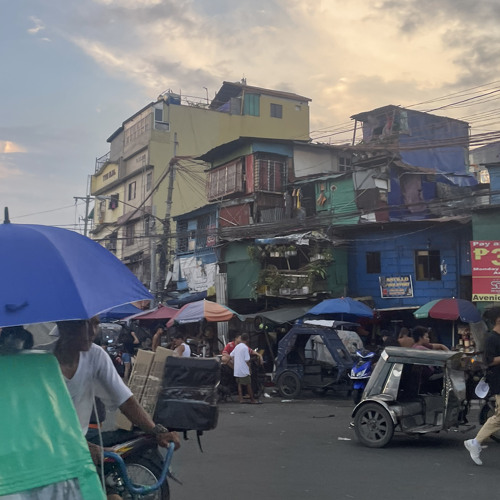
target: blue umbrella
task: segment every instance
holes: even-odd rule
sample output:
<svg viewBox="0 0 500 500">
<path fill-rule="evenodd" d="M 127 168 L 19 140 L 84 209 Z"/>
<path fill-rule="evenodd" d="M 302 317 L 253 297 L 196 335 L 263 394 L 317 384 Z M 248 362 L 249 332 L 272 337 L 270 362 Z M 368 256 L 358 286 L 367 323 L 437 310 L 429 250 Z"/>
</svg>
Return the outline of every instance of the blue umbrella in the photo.
<svg viewBox="0 0 500 500">
<path fill-rule="evenodd" d="M 348 297 L 343 298 L 331 299 L 324 300 L 305 313 L 305 315 L 343 315 L 347 314 L 358 317 L 373 317 L 373 310 L 366 305 L 358 301 Z"/>
<path fill-rule="evenodd" d="M 13 224 L 8 222 L 8 214 L 6 209 L 6 220 L 0 227 L 0 327 L 65 320 L 88 319 L 114 307 L 128 303 L 152 298 L 151 294 L 120 260 L 96 242 L 75 232 L 50 226 Z"/>
<path fill-rule="evenodd" d="M 111 321 L 123 319 L 133 315 L 145 312 L 132 304 L 124 304 L 108 310 L 99 315 L 101 322 Z"/>
</svg>

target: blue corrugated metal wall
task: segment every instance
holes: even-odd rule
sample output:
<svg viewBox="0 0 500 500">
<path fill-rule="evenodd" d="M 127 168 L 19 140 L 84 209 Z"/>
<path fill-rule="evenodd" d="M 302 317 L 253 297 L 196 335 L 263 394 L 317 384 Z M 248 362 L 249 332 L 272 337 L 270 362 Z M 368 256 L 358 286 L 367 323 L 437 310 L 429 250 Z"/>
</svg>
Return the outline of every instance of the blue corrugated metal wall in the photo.
<svg viewBox="0 0 500 500">
<path fill-rule="evenodd" d="M 460 276 L 470 274 L 470 265 L 468 245 L 472 237 L 470 225 L 464 226 L 441 224 L 425 230 L 409 223 L 404 230 L 395 231 L 387 230 L 370 231 L 368 227 L 354 237 L 349 256 L 349 296 L 373 296 L 376 308 L 404 307 L 419 306 L 430 300 L 447 297 L 459 297 Z M 441 259 L 445 261 L 447 273 L 440 280 L 430 281 L 415 281 L 415 250 L 439 250 Z M 378 276 L 401 276 L 410 274 L 412 278 L 414 296 L 406 298 L 381 298 Z M 381 274 L 367 274 L 366 269 L 366 252 L 376 252 L 381 251 Z"/>
</svg>

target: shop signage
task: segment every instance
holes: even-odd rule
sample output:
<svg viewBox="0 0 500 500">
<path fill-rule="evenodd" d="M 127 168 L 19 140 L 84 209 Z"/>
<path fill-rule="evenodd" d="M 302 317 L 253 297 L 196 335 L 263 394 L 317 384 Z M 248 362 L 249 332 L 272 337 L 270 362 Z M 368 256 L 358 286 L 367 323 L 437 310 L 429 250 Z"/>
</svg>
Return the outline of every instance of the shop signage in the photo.
<svg viewBox="0 0 500 500">
<path fill-rule="evenodd" d="M 471 256 L 472 278 L 472 301 L 500 301 L 500 241 L 471 241 Z"/>
<path fill-rule="evenodd" d="M 379 276 L 379 282 L 380 286 L 381 298 L 413 297 L 413 291 L 411 275 L 403 275 L 399 276 L 390 276 L 392 277 Z"/>
</svg>

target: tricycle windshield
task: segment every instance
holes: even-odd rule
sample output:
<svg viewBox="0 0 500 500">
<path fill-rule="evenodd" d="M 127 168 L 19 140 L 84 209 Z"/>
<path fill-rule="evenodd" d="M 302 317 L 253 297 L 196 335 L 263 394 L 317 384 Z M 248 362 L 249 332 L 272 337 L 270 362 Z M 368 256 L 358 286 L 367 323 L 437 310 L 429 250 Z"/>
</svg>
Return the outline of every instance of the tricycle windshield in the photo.
<svg viewBox="0 0 500 500">
<path fill-rule="evenodd" d="M 381 357 L 377 362 L 370 378 L 368 382 L 364 392 L 365 396 L 377 395 L 384 393 L 384 388 L 386 384 L 386 381 L 393 366 L 393 363 L 388 363 L 388 357 L 386 351 L 383 351 Z"/>
</svg>

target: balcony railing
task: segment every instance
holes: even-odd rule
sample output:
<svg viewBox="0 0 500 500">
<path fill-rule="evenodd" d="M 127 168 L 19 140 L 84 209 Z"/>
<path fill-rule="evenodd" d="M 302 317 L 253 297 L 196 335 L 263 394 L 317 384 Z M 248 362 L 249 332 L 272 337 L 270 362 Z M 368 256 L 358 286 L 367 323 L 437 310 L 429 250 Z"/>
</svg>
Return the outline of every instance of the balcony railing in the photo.
<svg viewBox="0 0 500 500">
<path fill-rule="evenodd" d="M 106 163 L 108 163 L 110 159 L 110 152 L 107 153 L 99 158 L 96 158 L 95 173 L 98 173 Z"/>
</svg>

